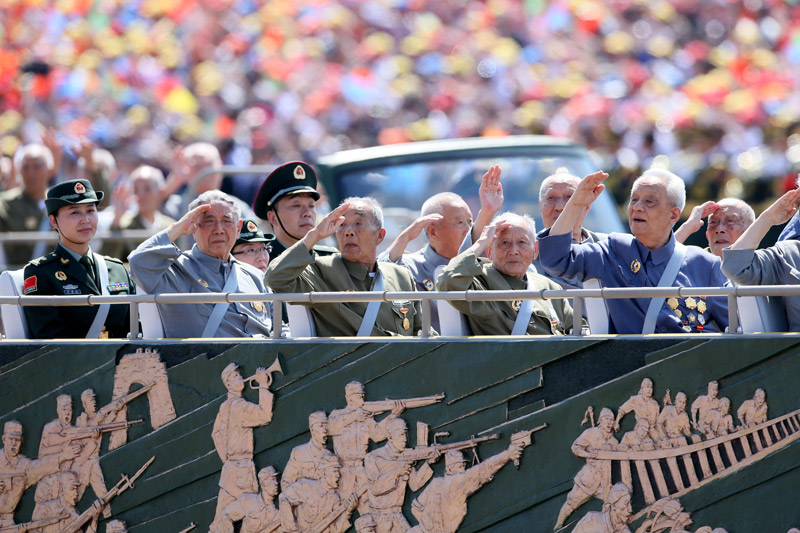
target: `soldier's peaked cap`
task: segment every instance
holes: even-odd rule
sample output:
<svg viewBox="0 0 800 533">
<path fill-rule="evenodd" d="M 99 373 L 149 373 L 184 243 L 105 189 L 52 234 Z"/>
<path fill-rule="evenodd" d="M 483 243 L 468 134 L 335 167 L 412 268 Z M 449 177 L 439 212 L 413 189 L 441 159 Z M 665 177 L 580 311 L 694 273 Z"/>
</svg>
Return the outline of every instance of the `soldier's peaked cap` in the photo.
<svg viewBox="0 0 800 533">
<path fill-rule="evenodd" d="M 267 212 L 274 207 L 278 200 L 288 195 L 303 194 L 309 194 L 317 201 L 321 195 L 316 191 L 317 177 L 313 168 L 305 162 L 293 161 L 276 168 L 266 179 L 259 190 L 254 201 L 253 210 L 256 215 L 263 219 L 267 219 Z"/>
<path fill-rule="evenodd" d="M 230 363 L 222 370 L 221 376 L 223 383 L 227 383 L 227 382 L 234 374 L 234 373 L 238 371 L 239 366 L 235 363 Z"/>
<path fill-rule="evenodd" d="M 264 234 L 253 219 L 244 219 L 240 234 L 235 243 L 235 246 L 242 244 L 262 242 L 270 242 L 275 240 L 275 236 L 270 233 Z"/>
<path fill-rule="evenodd" d="M 3 433 L 5 435 L 22 435 L 23 431 L 22 424 L 16 420 L 12 420 L 5 423 Z"/>
<path fill-rule="evenodd" d="M 103 200 L 104 195 L 103 191 L 95 191 L 89 181 L 84 179 L 71 180 L 60 183 L 48 189 L 46 196 L 45 203 L 48 215 L 54 215 L 62 207 L 72 205 L 92 203 L 96 204 Z"/>
</svg>

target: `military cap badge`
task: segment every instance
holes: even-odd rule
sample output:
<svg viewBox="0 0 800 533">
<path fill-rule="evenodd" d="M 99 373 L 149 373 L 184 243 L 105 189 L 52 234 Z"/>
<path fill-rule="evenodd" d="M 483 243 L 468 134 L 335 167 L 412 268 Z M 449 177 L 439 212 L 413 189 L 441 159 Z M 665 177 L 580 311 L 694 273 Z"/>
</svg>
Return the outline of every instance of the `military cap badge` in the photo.
<svg viewBox="0 0 800 533">
<path fill-rule="evenodd" d="M 85 186 L 80 182 L 76 182 L 75 187 L 74 185 L 74 190 L 76 194 L 83 194 L 87 191 L 86 190 Z"/>
<path fill-rule="evenodd" d="M 258 227 L 256 225 L 253 221 L 248 221 L 247 226 L 247 231 L 252 233 L 256 233 L 258 231 Z"/>
<path fill-rule="evenodd" d="M 294 178 L 298 180 L 302 180 L 306 177 L 304 168 L 300 165 L 297 165 L 294 170 L 293 172 Z"/>
</svg>

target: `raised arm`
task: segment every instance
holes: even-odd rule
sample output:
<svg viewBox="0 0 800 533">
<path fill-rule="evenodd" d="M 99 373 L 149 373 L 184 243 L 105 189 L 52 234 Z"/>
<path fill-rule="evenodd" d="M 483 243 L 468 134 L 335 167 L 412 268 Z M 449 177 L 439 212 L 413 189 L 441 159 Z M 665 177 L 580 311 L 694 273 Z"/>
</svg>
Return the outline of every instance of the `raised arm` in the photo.
<svg viewBox="0 0 800 533">
<path fill-rule="evenodd" d="M 674 232 L 675 240 L 683 244 L 688 237 L 702 228 L 704 224 L 704 219 L 711 215 L 719 209 L 719 204 L 712 201 L 708 201 L 693 208 L 688 219 Z"/>
<path fill-rule="evenodd" d="M 586 208 L 590 206 L 597 198 L 601 194 L 605 187 L 602 182 L 609 177 L 604 171 L 598 171 L 583 178 L 580 182 L 575 192 L 566 204 L 562 212 L 550 230 L 550 235 L 554 235 L 572 234 L 574 226 L 582 215 L 586 212 Z"/>
<path fill-rule="evenodd" d="M 737 241 L 730 246 L 730 250 L 745 249 L 754 249 L 758 247 L 761 241 L 772 226 L 784 223 L 791 219 L 797 210 L 800 203 L 800 189 L 795 189 L 786 193 L 759 215 L 753 224 L 747 228 Z"/>
<path fill-rule="evenodd" d="M 474 243 L 481 235 L 484 228 L 490 224 L 494 216 L 499 212 L 503 205 L 504 199 L 503 189 L 501 181 L 501 169 L 498 165 L 494 165 L 483 175 L 479 189 L 479 194 L 481 207 L 477 215 L 471 231 L 471 238 Z"/>
<path fill-rule="evenodd" d="M 432 213 L 418 218 L 402 231 L 391 244 L 387 250 L 388 258 L 390 262 L 397 262 L 402 256 L 408 244 L 420 235 L 423 230 L 428 226 L 443 219 L 443 215 L 436 213 Z"/>
</svg>

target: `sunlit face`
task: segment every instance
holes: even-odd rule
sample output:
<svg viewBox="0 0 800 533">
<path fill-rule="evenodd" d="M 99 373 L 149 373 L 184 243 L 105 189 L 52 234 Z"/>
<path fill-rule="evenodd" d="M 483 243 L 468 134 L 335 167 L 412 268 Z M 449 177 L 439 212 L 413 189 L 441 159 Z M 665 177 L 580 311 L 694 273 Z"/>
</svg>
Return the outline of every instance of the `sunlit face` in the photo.
<svg viewBox="0 0 800 533">
<path fill-rule="evenodd" d="M 684 412 L 686 407 L 687 401 L 685 397 L 684 396 L 680 396 L 676 398 L 675 404 L 676 410 L 679 414 Z"/>
<path fill-rule="evenodd" d="M 269 252 L 270 248 L 267 243 L 257 242 L 251 243 L 244 243 L 234 246 L 232 253 L 237 260 L 241 261 L 257 268 L 263 272 L 266 272 L 269 261 Z"/>
<path fill-rule="evenodd" d="M 344 223 L 336 230 L 336 238 L 343 259 L 370 267 L 375 263 L 377 256 L 377 246 L 382 242 L 385 235 L 385 230 L 379 227 L 372 219 L 366 203 L 355 201 L 347 210 L 344 215 Z"/>
<path fill-rule="evenodd" d="M 57 410 L 58 419 L 62 426 L 68 425 L 71 423 L 73 414 L 72 405 L 64 403 L 58 405 Z"/>
<path fill-rule="evenodd" d="M 628 206 L 629 225 L 632 233 L 639 241 L 648 245 L 655 243 L 663 243 L 668 240 L 671 229 L 680 216 L 680 208 L 671 206 L 667 194 L 667 187 L 662 181 L 655 179 L 643 179 L 638 182 L 632 192 Z"/>
<path fill-rule="evenodd" d="M 238 237 L 242 222 L 229 204 L 220 201 L 216 201 L 209 204 L 211 208 L 200 216 L 193 235 L 200 251 L 210 256 L 215 257 L 223 261 L 227 261 L 235 242 Z"/>
<path fill-rule="evenodd" d="M 66 484 L 61 487 L 62 494 L 61 495 L 63 499 L 64 503 L 70 507 L 74 507 L 77 503 L 78 499 L 78 486 L 71 482 L 67 482 Z"/>
<path fill-rule="evenodd" d="M 308 193 L 286 196 L 277 201 L 275 208 L 283 226 L 278 221 L 274 211 L 269 211 L 267 217 L 277 238 L 284 243 L 293 242 L 292 236 L 299 239 L 304 237 L 316 224 L 316 200 Z"/>
<path fill-rule="evenodd" d="M 625 494 L 614 503 L 613 503 L 610 510 L 611 519 L 613 523 L 618 525 L 627 524 L 632 515 L 631 498 L 630 494 Z"/>
<path fill-rule="evenodd" d="M 2 440 L 4 447 L 4 452 L 8 457 L 12 458 L 17 457 L 21 449 L 22 440 L 22 436 L 18 435 L 4 434 Z"/>
<path fill-rule="evenodd" d="M 723 205 L 709 217 L 707 224 L 706 236 L 708 240 L 710 252 L 719 257 L 722 257 L 722 250 L 732 245 L 744 232 L 748 227 L 742 214 L 735 206 L 727 205 Z"/>
<path fill-rule="evenodd" d="M 359 408 L 363 406 L 365 398 L 365 395 L 363 391 L 358 391 L 354 390 L 349 392 L 346 396 L 346 400 L 348 405 L 352 408 Z"/>
<path fill-rule="evenodd" d="M 67 206 L 59 208 L 55 215 L 50 215 L 50 221 L 52 226 L 58 229 L 63 243 L 67 244 L 71 243 L 80 245 L 87 244 L 94 238 L 97 228 L 98 219 L 96 203 L 80 204 Z"/>
<path fill-rule="evenodd" d="M 24 188 L 29 191 L 35 191 L 39 193 L 47 188 L 50 176 L 50 171 L 44 158 L 37 155 L 28 155 L 23 158 L 19 171 L 22 178 Z"/>
<path fill-rule="evenodd" d="M 497 234 L 488 251 L 489 256 L 495 268 L 506 275 L 522 279 L 530 265 L 534 257 L 535 242 L 528 228 L 521 222 L 503 229 Z"/>
<path fill-rule="evenodd" d="M 325 483 L 328 489 L 335 490 L 338 486 L 340 478 L 340 467 L 336 466 L 337 467 L 331 467 L 326 470 L 324 476 Z"/>
<path fill-rule="evenodd" d="M 405 449 L 407 442 L 408 435 L 407 434 L 407 429 L 399 427 L 395 427 L 390 435 L 388 440 L 390 445 L 394 451 L 399 452 Z"/>
<path fill-rule="evenodd" d="M 97 410 L 96 405 L 96 396 L 93 394 L 83 394 L 82 397 L 82 403 L 86 412 L 90 414 L 94 414 Z"/>
<path fill-rule="evenodd" d="M 574 193 L 577 187 L 576 180 L 555 178 L 548 181 L 541 197 L 540 207 L 543 224 L 545 228 L 550 228 L 555 222 L 563 210 L 567 202 Z"/>
<path fill-rule="evenodd" d="M 239 371 L 234 371 L 228 378 L 225 384 L 228 389 L 232 392 L 240 393 L 244 390 L 245 382 Z"/>
<path fill-rule="evenodd" d="M 264 476 L 261 480 L 260 486 L 263 493 L 273 499 L 278 493 L 278 479 L 274 476 Z"/>
<path fill-rule="evenodd" d="M 653 383 L 648 379 L 644 379 L 641 385 L 641 394 L 644 399 L 651 399 L 653 392 Z"/>
<path fill-rule="evenodd" d="M 471 228 L 472 224 L 472 218 L 470 210 L 466 204 L 459 205 L 446 205 L 442 211 L 443 219 L 434 223 L 427 229 L 431 245 L 437 253 L 446 258 L 451 259 L 457 255 L 462 242 Z"/>
<path fill-rule="evenodd" d="M 317 422 L 310 426 L 311 440 L 319 447 L 324 447 L 327 441 L 328 431 L 327 424 L 323 422 Z"/>
<path fill-rule="evenodd" d="M 601 429 L 604 433 L 610 433 L 614 425 L 614 420 L 613 416 L 606 415 L 601 417 L 600 416 L 599 425 Z"/>
<path fill-rule="evenodd" d="M 157 182 L 151 179 L 141 178 L 135 178 L 133 181 L 133 191 L 138 207 L 140 213 L 147 214 L 152 214 L 158 211 L 160 206 L 160 192 Z"/>
</svg>

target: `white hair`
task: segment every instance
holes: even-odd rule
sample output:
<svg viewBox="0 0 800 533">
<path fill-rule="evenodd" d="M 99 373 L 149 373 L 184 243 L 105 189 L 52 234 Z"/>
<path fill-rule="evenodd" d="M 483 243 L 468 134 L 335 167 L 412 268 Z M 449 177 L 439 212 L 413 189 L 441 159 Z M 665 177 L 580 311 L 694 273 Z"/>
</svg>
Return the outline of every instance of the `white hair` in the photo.
<svg viewBox="0 0 800 533">
<path fill-rule="evenodd" d="M 141 165 L 134 170 L 130 175 L 130 181 L 134 182 L 137 180 L 153 181 L 159 189 L 163 187 L 165 182 L 165 178 L 163 172 L 157 168 L 149 165 Z"/>
<path fill-rule="evenodd" d="M 754 223 L 756 218 L 755 213 L 751 206 L 742 200 L 737 198 L 724 198 L 716 203 L 721 207 L 730 207 L 735 209 L 741 216 L 745 227 L 748 227 Z"/>
<path fill-rule="evenodd" d="M 48 169 L 52 170 L 54 166 L 54 159 L 51 150 L 43 144 L 33 143 L 22 146 L 17 150 L 14 156 L 14 166 L 17 170 L 19 172 L 22 167 L 23 163 L 26 158 L 38 158 L 43 159 Z"/>
<path fill-rule="evenodd" d="M 496 217 L 493 223 L 496 224 L 504 223 L 516 225 L 520 225 L 530 231 L 531 243 L 536 243 L 536 227 L 535 222 L 531 217 L 526 214 L 521 215 L 510 212 L 506 212 Z"/>
<path fill-rule="evenodd" d="M 190 211 L 201 205 L 206 205 L 215 202 L 221 202 L 229 204 L 236 215 L 237 219 L 241 219 L 241 210 L 233 197 L 221 191 L 215 189 L 202 193 L 189 204 L 188 209 Z"/>
<path fill-rule="evenodd" d="M 371 220 L 377 227 L 379 229 L 383 228 L 384 220 L 382 206 L 375 198 L 366 196 L 368 197 L 349 197 L 343 200 L 340 205 L 347 203 L 352 204 L 356 202 L 361 202 L 366 204 L 368 213 Z"/>
<path fill-rule="evenodd" d="M 661 182 L 666 186 L 668 199 L 671 207 L 678 207 L 682 213 L 685 206 L 686 200 L 685 182 L 679 176 L 668 170 L 660 168 L 651 168 L 642 173 L 634 182 L 632 187 L 631 192 L 635 191 L 639 182 L 643 180 L 645 181 L 654 180 Z"/>
<path fill-rule="evenodd" d="M 581 179 L 582 178 L 569 173 L 564 170 L 560 169 L 555 173 L 545 178 L 540 185 L 539 196 L 540 205 L 544 203 L 544 197 L 549 186 L 555 182 L 562 183 L 566 182 L 577 186 Z"/>
<path fill-rule="evenodd" d="M 463 207 L 468 207 L 462 197 L 455 193 L 449 192 L 444 192 L 435 195 L 426 200 L 423 204 L 421 210 L 421 216 L 425 216 L 436 213 L 438 214 L 442 214 L 446 206 Z"/>
<path fill-rule="evenodd" d="M 209 161 L 211 166 L 221 166 L 222 163 L 219 151 L 213 144 L 206 142 L 196 142 L 185 147 L 182 152 L 183 156 L 187 159 L 194 157 L 201 157 Z"/>
</svg>

